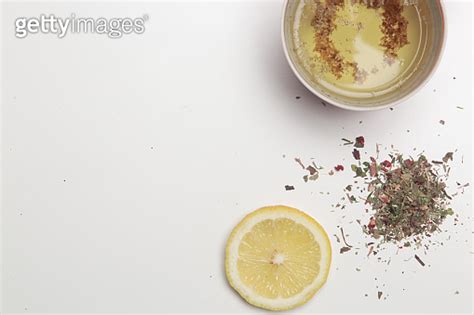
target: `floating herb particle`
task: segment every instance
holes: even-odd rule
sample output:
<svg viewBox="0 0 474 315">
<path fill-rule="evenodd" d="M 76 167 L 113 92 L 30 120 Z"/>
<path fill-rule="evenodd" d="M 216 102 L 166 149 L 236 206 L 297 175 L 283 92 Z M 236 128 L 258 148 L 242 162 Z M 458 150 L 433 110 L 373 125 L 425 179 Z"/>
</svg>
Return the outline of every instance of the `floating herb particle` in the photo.
<svg viewBox="0 0 474 315">
<path fill-rule="evenodd" d="M 417 261 L 419 262 L 421 266 L 425 266 L 425 263 L 421 260 L 419 256 L 415 254 L 415 256 L 414 256 Z"/>
<path fill-rule="evenodd" d="M 440 120 L 439 122 L 441 125 L 445 125 L 445 121 L 444 120 Z"/>
<path fill-rule="evenodd" d="M 455 107 L 458 109 L 463 110 L 464 108 L 465 107 L 457 106 Z"/>
<path fill-rule="evenodd" d="M 352 185 L 347 185 L 345 188 L 345 190 L 350 191 L 352 190 Z"/>
<path fill-rule="evenodd" d="M 353 145 L 357 148 L 363 148 L 365 144 L 365 138 L 362 136 L 360 136 L 355 139 L 355 144 Z"/>
<path fill-rule="evenodd" d="M 296 99 L 300 99 L 301 97 L 300 96 L 296 96 Z"/>
<path fill-rule="evenodd" d="M 295 189 L 295 187 L 290 185 L 285 185 L 285 189 L 286 191 L 290 191 Z"/>
<path fill-rule="evenodd" d="M 455 293 L 455 295 L 459 295 L 460 292 L 459 291 L 455 291 L 454 295 Z"/>
<path fill-rule="evenodd" d="M 377 295 L 378 293 L 378 299 L 380 300 L 383 294 L 383 292 L 379 291 L 378 291 Z"/>
</svg>

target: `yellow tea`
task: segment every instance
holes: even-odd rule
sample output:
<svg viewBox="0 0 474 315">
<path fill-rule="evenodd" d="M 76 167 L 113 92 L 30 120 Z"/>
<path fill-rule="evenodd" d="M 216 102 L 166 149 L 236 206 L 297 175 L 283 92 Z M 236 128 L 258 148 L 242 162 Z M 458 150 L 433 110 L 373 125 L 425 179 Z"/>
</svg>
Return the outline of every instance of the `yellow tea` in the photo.
<svg viewBox="0 0 474 315">
<path fill-rule="evenodd" d="M 423 35 L 424 25 L 418 6 L 413 0 L 300 0 L 296 8 L 292 29 L 295 52 L 303 68 L 317 82 L 328 89 L 349 97 L 364 97 L 384 94 L 402 84 L 416 68 L 416 56 L 424 51 L 426 43 Z"/>
</svg>

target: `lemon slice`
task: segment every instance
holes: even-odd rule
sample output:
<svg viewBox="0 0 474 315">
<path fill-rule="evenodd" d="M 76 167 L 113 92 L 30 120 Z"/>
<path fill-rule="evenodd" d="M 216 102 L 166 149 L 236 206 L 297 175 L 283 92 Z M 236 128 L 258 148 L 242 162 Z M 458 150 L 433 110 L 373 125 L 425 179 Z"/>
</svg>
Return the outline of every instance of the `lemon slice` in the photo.
<svg viewBox="0 0 474 315">
<path fill-rule="evenodd" d="M 331 260 L 331 246 L 328 236 L 320 224 L 307 214 L 296 209 L 284 206 L 271 206 L 259 209 L 249 214 L 234 228 L 227 242 L 225 267 L 228 280 L 231 286 L 249 303 L 258 307 L 271 310 L 287 310 L 306 303 L 325 283 L 329 272 Z"/>
</svg>

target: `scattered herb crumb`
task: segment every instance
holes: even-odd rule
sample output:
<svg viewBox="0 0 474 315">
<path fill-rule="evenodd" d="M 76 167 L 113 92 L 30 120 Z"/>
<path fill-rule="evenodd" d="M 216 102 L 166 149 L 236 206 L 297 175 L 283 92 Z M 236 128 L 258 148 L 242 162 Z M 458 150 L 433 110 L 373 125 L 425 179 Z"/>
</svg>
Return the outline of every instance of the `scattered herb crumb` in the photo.
<svg viewBox="0 0 474 315">
<path fill-rule="evenodd" d="M 337 165 L 333 168 L 337 171 L 344 171 L 344 166 L 342 165 Z"/>
<path fill-rule="evenodd" d="M 425 263 L 421 260 L 419 256 L 415 254 L 415 256 L 414 256 L 416 260 L 420 263 L 420 265 L 424 267 L 425 265 Z"/>
<path fill-rule="evenodd" d="M 345 246 L 344 248 L 343 246 L 340 250 L 340 254 L 342 254 L 351 250 L 351 247 Z"/>
<path fill-rule="evenodd" d="M 345 138 L 340 139 L 344 142 L 344 145 L 350 145 L 354 144 L 354 142 Z"/>
<path fill-rule="evenodd" d="M 374 247 L 375 246 L 370 246 L 369 249 L 367 256 L 368 257 L 372 254 Z"/>
<path fill-rule="evenodd" d="M 295 158 L 295 160 L 304 170 L 305 168 L 305 167 L 300 158 Z"/>
<path fill-rule="evenodd" d="M 317 169 L 311 165 L 310 165 L 306 167 L 306 170 L 308 170 L 311 176 L 312 175 L 313 175 L 317 173 Z"/>
<path fill-rule="evenodd" d="M 341 226 L 340 230 L 342 237 L 342 239 L 344 243 L 347 247 L 352 247 L 352 246 L 348 244 L 345 238 L 344 232 L 342 227 Z"/>
<path fill-rule="evenodd" d="M 452 152 L 447 152 L 443 158 L 442 159 L 444 163 L 448 163 L 448 162 L 453 160 L 453 157 L 454 153 Z"/>
<path fill-rule="evenodd" d="M 295 190 L 295 187 L 290 185 L 285 185 L 285 190 L 288 191 Z"/>
</svg>

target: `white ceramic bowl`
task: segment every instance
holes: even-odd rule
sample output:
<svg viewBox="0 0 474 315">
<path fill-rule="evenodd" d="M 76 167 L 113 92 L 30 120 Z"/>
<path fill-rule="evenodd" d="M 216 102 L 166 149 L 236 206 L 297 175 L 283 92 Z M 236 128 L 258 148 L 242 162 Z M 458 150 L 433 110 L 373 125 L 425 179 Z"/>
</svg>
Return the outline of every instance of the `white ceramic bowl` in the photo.
<svg viewBox="0 0 474 315">
<path fill-rule="evenodd" d="M 426 31 L 424 35 L 423 33 L 425 46 L 416 56 L 413 70 L 408 78 L 396 88 L 384 94 L 362 98 L 352 98 L 345 95 L 339 94 L 319 84 L 312 77 L 300 64 L 295 52 L 292 29 L 294 21 L 295 12 L 299 2 L 305 0 L 285 0 L 281 22 L 281 33 L 284 51 L 287 59 L 293 71 L 297 77 L 310 91 L 321 99 L 331 104 L 344 109 L 360 111 L 376 110 L 391 107 L 402 102 L 413 95 L 423 87 L 433 74 L 439 63 L 444 47 L 446 40 L 446 19 L 443 6 L 441 0 L 418 0 L 421 7 L 420 12 L 426 25 Z"/>
</svg>

